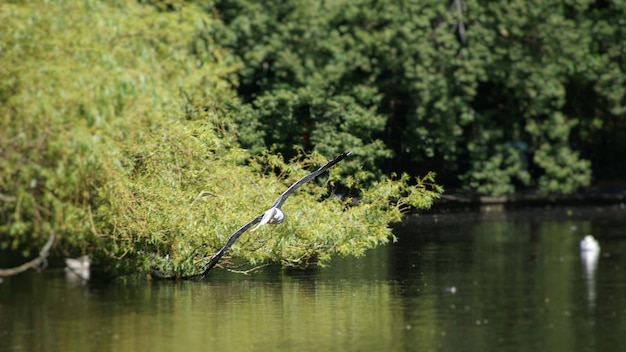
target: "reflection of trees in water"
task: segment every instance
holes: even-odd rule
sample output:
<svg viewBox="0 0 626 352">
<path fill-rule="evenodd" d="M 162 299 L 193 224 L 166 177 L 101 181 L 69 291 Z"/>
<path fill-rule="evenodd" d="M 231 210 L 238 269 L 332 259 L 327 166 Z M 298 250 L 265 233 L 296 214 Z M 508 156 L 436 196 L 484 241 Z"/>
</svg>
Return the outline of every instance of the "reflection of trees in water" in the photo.
<svg viewBox="0 0 626 352">
<path fill-rule="evenodd" d="M 424 292 L 425 283 L 442 288 L 453 286 L 457 289 L 453 296 L 444 291 L 436 293 L 438 323 L 443 331 L 451 332 L 466 329 L 474 332 L 456 341 L 454 348 L 470 350 L 481 349 L 495 336 L 502 341 L 524 340 L 521 336 L 531 337 L 535 340 L 523 345 L 544 349 L 551 346 L 560 349 L 566 346 L 588 345 L 591 340 L 574 341 L 582 338 L 579 327 L 588 323 L 588 304 L 603 301 L 595 297 L 602 294 L 602 289 L 609 289 L 597 281 L 597 257 L 585 267 L 591 270 L 581 276 L 578 242 L 587 233 L 605 233 L 605 228 L 617 229 L 624 226 L 619 210 L 610 208 L 603 212 L 595 208 L 574 208 L 540 209 L 534 208 L 527 212 L 519 211 L 496 213 L 480 213 L 422 215 L 397 227 L 396 235 L 401 239 L 394 247 L 394 257 L 404 257 L 405 252 L 414 261 L 410 264 L 419 268 L 414 273 L 424 280 L 413 284 Z M 479 323 L 484 326 L 485 319 L 491 325 L 487 330 L 473 331 Z M 401 273 L 409 262 L 404 262 L 395 268 Z M 558 329 L 559 334 L 549 333 Z M 458 311 L 454 314 L 451 307 Z"/>
<path fill-rule="evenodd" d="M 539 350 L 612 349 L 623 341 L 626 286 L 622 284 L 626 245 L 623 240 L 624 218 L 535 217 L 527 212 L 488 220 L 478 214 L 437 216 L 423 215 L 418 220 L 397 225 L 398 243 L 368 251 L 364 257 L 335 259 L 325 268 L 310 268 L 305 271 L 269 266 L 250 276 L 217 271 L 202 282 L 120 282 L 105 284 L 91 282 L 85 286 L 67 284 L 62 271 L 48 270 L 42 274 L 30 271 L 21 276 L 8 278 L 0 286 L 0 351 L 8 344 L 30 350 L 60 350 L 88 344 L 105 350 L 132 350 L 138 348 L 153 350 L 204 350 L 218 346 L 225 350 L 498 350 L 505 346 L 511 350 Z M 602 263 L 594 276 L 596 308 L 588 310 L 588 282 L 581 264 L 578 242 L 585 233 L 598 234 L 603 246 Z"/>
</svg>

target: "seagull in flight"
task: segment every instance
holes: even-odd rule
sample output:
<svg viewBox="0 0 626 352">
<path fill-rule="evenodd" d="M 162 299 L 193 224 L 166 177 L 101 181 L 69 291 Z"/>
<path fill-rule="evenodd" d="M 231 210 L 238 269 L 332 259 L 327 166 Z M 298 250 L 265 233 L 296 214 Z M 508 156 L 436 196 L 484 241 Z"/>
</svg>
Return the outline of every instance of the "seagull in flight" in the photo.
<svg viewBox="0 0 626 352">
<path fill-rule="evenodd" d="M 304 184 L 319 176 L 349 155 L 351 152 L 345 152 L 318 169 L 300 179 L 294 183 L 278 197 L 269 209 L 262 214 L 249 221 L 232 234 L 225 245 L 216 253 L 211 258 L 205 267 L 204 271 L 201 275 L 202 278 L 212 269 L 226 252 L 244 232 L 254 225 L 258 224 L 252 231 L 256 230 L 261 226 L 265 224 L 278 224 L 284 222 L 285 216 L 281 208 L 287 199 L 293 192 Z"/>
</svg>

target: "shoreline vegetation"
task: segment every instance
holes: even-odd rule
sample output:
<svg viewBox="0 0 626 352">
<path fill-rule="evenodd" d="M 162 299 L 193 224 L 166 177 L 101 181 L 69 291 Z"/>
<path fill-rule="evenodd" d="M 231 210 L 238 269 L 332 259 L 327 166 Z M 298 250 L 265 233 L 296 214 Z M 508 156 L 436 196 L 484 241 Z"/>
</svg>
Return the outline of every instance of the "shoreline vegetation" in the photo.
<svg viewBox="0 0 626 352">
<path fill-rule="evenodd" d="M 237 66 L 225 52 L 196 34 L 207 32 L 216 20 L 193 5 L 172 13 L 163 13 L 152 7 L 123 1 L 118 6 L 96 1 L 74 2 L 53 1 L 42 4 L 34 1 L 17 4 L 3 3 L 0 15 L 3 54 L 0 66 L 0 120 L 3 136 L 0 140 L 0 249 L 20 252 L 26 258 L 40 251 L 52 232 L 56 235 L 49 254 L 62 257 L 92 256 L 92 263 L 111 276 L 159 272 L 171 278 L 196 275 L 227 238 L 245 220 L 262 213 L 288 185 L 328 160 L 320 151 L 300 149 L 288 160 L 271 148 L 255 153 L 242 148 L 237 141 L 240 132 L 233 122 L 229 106 L 240 104 L 228 79 Z M 361 255 L 368 249 L 395 240 L 388 223 L 399 221 L 406 208 L 427 208 L 442 192 L 431 172 L 419 177 L 404 175 L 372 178 L 372 173 L 358 168 L 340 165 L 329 173 L 303 187 L 284 205 L 288 217 L 283 224 L 248 235 L 231 248 L 223 267 L 256 266 L 271 263 L 300 267 L 328 262 L 332 256 Z M 354 206 L 350 199 L 358 196 L 361 201 Z M 358 159 L 364 151 L 356 149 L 353 154 Z"/>
<path fill-rule="evenodd" d="M 626 18 L 625 10 L 589 1 L 568 5 L 553 0 L 534 5 L 522 0 L 496 2 L 485 5 L 457 1 L 450 3 L 432 1 L 417 5 L 383 1 L 376 7 L 354 2 L 161 1 L 25 1 L 0 3 L 0 249 L 33 258 L 55 234 L 49 253 L 61 257 L 92 256 L 92 262 L 110 276 L 159 272 L 172 278 L 196 274 L 243 220 L 257 216 L 291 183 L 346 149 L 352 157 L 290 198 L 284 224 L 245 235 L 231 249 L 223 267 L 258 266 L 273 263 L 297 267 L 327 263 L 332 256 L 363 255 L 367 249 L 396 240 L 389 226 L 409 211 L 428 209 L 437 204 L 525 201 L 531 203 L 535 193 L 547 198 L 576 197 L 593 183 L 623 179 L 625 76 L 621 50 L 626 32 L 610 23 Z M 444 187 L 462 191 L 442 197 Z"/>
<path fill-rule="evenodd" d="M 570 194 L 542 194 L 535 192 L 519 192 L 515 194 L 503 196 L 489 196 L 478 194 L 456 193 L 453 192 L 444 194 L 434 203 L 430 210 L 434 212 L 456 209 L 480 209 L 482 208 L 497 211 L 505 210 L 511 208 L 535 207 L 539 208 L 543 207 L 594 206 L 624 206 L 626 203 L 626 187 L 607 186 L 605 187 L 586 187 Z"/>
</svg>

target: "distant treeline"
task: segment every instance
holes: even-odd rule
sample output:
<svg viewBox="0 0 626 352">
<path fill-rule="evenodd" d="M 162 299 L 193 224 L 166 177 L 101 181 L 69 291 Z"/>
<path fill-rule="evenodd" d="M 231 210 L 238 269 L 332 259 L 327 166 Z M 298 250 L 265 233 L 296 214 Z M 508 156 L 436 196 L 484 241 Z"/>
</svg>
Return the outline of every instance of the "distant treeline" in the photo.
<svg viewBox="0 0 626 352">
<path fill-rule="evenodd" d="M 570 193 L 593 182 L 626 181 L 626 131 L 624 120 L 626 113 L 626 1 L 549 0 L 543 1 L 513 0 L 478 1 L 468 0 L 380 1 L 221 0 L 206 2 L 206 10 L 216 14 L 223 24 L 209 34 L 215 44 L 232 52 L 242 64 L 232 77 L 243 104 L 233 107 L 241 144 L 252 149 L 273 146 L 286 155 L 294 154 L 294 144 L 306 150 L 316 149 L 332 155 L 344 149 L 356 150 L 359 164 L 376 174 L 406 171 L 417 174 L 433 169 L 446 187 L 456 187 L 491 195 L 507 194 L 523 188 L 547 192 Z"/>
</svg>

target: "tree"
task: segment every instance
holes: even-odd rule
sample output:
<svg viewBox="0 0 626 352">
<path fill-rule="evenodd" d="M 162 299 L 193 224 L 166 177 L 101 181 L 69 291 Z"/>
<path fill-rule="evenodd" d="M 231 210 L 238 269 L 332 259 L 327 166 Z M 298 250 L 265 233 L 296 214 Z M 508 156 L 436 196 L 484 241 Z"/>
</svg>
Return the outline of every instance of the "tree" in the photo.
<svg viewBox="0 0 626 352">
<path fill-rule="evenodd" d="M 617 159 L 617 154 L 603 146 L 607 138 L 623 150 L 623 69 L 623 30 L 617 24 L 624 13 L 622 2 L 580 1 L 494 1 L 485 4 L 472 0 L 404 2 L 386 1 L 329 2 L 221 0 L 212 4 L 226 25 L 214 33 L 216 40 L 240 59 L 238 95 L 247 105 L 236 116 L 241 144 L 254 149 L 274 145 L 285 154 L 292 155 L 294 144 L 307 151 L 326 147 L 331 139 L 339 150 L 353 145 L 363 149 L 364 168 L 374 175 L 403 171 L 418 174 L 425 168 L 434 168 L 447 184 L 493 195 L 513 193 L 516 189 L 529 188 L 544 192 L 570 193 L 591 183 L 592 158 L 601 162 Z M 610 132 L 599 128 L 605 121 L 617 128 Z M 599 164 L 594 166 L 598 172 L 607 169 Z"/>
<path fill-rule="evenodd" d="M 0 5 L 1 47 L 0 68 L 0 170 L 0 247 L 11 250 L 39 250 L 52 232 L 57 236 L 50 252 L 65 256 L 89 253 L 108 274 L 143 273 L 155 269 L 173 276 L 187 276 L 199 272 L 210 256 L 245 219 L 265 210 L 265 205 L 311 165 L 319 165 L 327 159 L 319 153 L 307 153 L 288 163 L 277 153 L 264 152 L 254 157 L 236 143 L 237 128 L 229 111 L 243 110 L 229 80 L 239 64 L 208 35 L 222 24 L 195 5 L 181 3 L 173 8 L 141 5 L 131 1 L 113 4 L 98 2 L 34 1 Z M 358 173 L 343 182 L 363 198 L 358 205 L 330 196 L 329 191 L 339 180 L 334 172 L 324 183 L 307 185 L 284 206 L 289 220 L 274 231 L 259 231 L 232 247 L 231 255 L 247 263 L 280 262 L 286 265 L 305 265 L 312 261 L 324 263 L 333 255 L 361 255 L 365 250 L 393 239 L 388 223 L 398 220 L 407 206 L 428 207 L 441 191 L 430 175 L 416 181 L 403 176 L 396 180 L 382 179 L 372 188 L 365 188 Z"/>
</svg>

